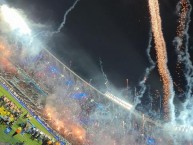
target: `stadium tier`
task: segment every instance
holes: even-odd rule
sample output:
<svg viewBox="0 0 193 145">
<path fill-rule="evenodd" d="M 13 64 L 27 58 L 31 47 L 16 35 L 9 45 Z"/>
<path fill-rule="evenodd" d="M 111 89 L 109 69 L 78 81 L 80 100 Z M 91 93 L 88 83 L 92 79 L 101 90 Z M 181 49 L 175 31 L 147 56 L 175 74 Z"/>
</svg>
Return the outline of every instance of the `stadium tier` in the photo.
<svg viewBox="0 0 193 145">
<path fill-rule="evenodd" d="M 163 129 L 160 123 L 151 119 L 143 114 L 136 111 L 132 108 L 132 105 L 113 95 L 109 92 L 102 93 L 81 78 L 62 63 L 51 53 L 44 49 L 36 56 L 28 56 L 22 57 L 19 53 L 19 48 L 15 48 L 15 50 L 9 58 L 4 60 L 10 64 L 6 66 L 1 65 L 1 79 L 16 95 L 25 105 L 25 106 L 34 117 L 45 125 L 45 128 L 51 131 L 56 138 L 61 141 L 66 139 L 71 143 L 76 145 L 81 144 L 108 144 L 112 143 L 121 144 L 125 144 L 129 142 L 132 144 L 141 144 L 145 142 L 151 142 L 149 144 L 154 144 L 154 142 L 162 142 L 163 139 L 168 141 L 171 139 L 164 134 L 163 133 Z M 105 140 L 101 140 L 104 136 Z"/>
</svg>

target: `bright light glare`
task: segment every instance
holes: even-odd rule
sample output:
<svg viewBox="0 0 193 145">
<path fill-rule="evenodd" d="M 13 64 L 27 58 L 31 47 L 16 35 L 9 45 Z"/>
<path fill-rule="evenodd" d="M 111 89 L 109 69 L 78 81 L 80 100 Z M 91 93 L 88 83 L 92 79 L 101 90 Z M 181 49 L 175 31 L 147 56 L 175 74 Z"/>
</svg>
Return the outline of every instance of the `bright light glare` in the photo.
<svg viewBox="0 0 193 145">
<path fill-rule="evenodd" d="M 119 105 L 120 105 L 125 108 L 129 110 L 131 110 L 133 106 L 127 102 L 126 102 L 123 100 L 119 98 L 108 92 L 106 92 L 105 95 L 107 97 L 111 100 Z"/>
<path fill-rule="evenodd" d="M 1 13 L 5 22 L 9 24 L 10 28 L 13 30 L 17 30 L 22 34 L 26 34 L 30 35 L 31 34 L 31 30 L 30 29 L 23 18 L 17 10 L 9 7 L 6 5 L 2 5 L 1 8 Z"/>
</svg>

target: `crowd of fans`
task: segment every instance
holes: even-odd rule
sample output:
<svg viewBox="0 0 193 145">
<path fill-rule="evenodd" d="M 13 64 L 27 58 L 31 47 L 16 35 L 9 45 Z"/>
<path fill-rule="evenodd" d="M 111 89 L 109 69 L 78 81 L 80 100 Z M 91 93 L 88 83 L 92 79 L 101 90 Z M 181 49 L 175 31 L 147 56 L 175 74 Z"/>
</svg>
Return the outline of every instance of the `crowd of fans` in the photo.
<svg viewBox="0 0 193 145">
<path fill-rule="evenodd" d="M 26 62 L 18 63 L 18 72 L 11 76 L 7 76 L 10 84 L 16 88 L 10 87 L 18 94 L 22 94 L 17 96 L 20 100 L 26 104 L 28 108 L 34 112 L 42 118 L 48 114 L 40 114 L 42 113 L 41 109 L 37 109 L 40 107 L 36 107 L 37 101 L 43 98 L 40 94 L 36 89 L 32 88 L 28 80 L 32 81 L 33 78 L 47 93 L 52 94 L 57 90 L 57 86 L 62 87 L 65 91 L 63 95 L 67 98 L 73 97 L 72 95 L 80 92 L 85 94 L 90 97 L 84 99 L 76 100 L 79 108 L 80 106 L 80 113 L 77 113 L 75 117 L 81 120 L 85 128 L 89 127 L 88 132 L 88 136 L 94 136 L 99 134 L 103 131 L 104 132 L 111 137 L 114 138 L 121 144 L 124 137 L 133 136 L 134 142 L 140 144 L 146 142 L 147 137 L 159 138 L 155 136 L 158 134 L 152 134 L 153 130 L 158 130 L 154 124 L 149 125 L 147 120 L 144 125 L 141 117 L 138 122 L 135 117 L 128 118 L 128 112 L 121 108 L 117 106 L 113 103 L 99 94 L 86 83 L 73 74 L 71 71 L 66 68 L 61 64 L 54 58 L 49 53 L 41 52 L 41 55 L 36 59 L 32 61 L 28 60 Z M 66 126 L 61 126 L 57 131 L 63 136 L 71 141 L 73 141 L 74 136 L 70 133 L 67 133 L 67 136 L 63 135 L 62 133 L 66 131 Z M 43 136 L 39 133 L 33 133 L 37 129 L 33 129 L 25 133 L 31 134 L 31 139 L 39 140 Z M 56 128 L 56 123 L 54 119 L 50 120 L 46 118 L 47 125 L 50 127 Z M 67 106 L 64 101 L 60 101 L 65 98 L 60 98 L 56 96 L 55 101 L 59 100 L 58 106 Z M 22 130 L 18 129 L 19 133 L 17 132 L 13 135 L 22 134 L 23 129 L 21 126 Z M 60 117 L 61 117 L 62 112 L 61 110 Z M 103 113 L 106 115 L 101 115 Z M 94 120 L 89 120 L 91 118 Z M 159 133 L 160 137 L 162 135 Z"/>
<path fill-rule="evenodd" d="M 12 102 L 7 98 L 5 96 L 1 96 L 0 99 L 0 121 L 1 125 L 3 123 L 8 125 L 11 126 L 17 121 L 23 112 L 22 112 L 21 108 L 19 108 Z"/>
<path fill-rule="evenodd" d="M 24 113 L 21 108 L 18 108 L 13 102 L 9 100 L 6 96 L 2 95 L 0 98 L 0 125 L 3 125 L 7 127 L 5 128 L 11 128 L 14 126 L 12 125 L 18 126 L 17 128 L 11 136 L 13 137 L 17 135 L 21 135 L 28 134 L 30 135 L 30 139 L 35 141 L 35 140 L 43 145 L 60 145 L 60 143 L 56 141 L 41 131 L 33 125 L 30 121 L 31 116 L 28 112 L 24 114 Z M 20 143 L 15 143 L 19 145 L 24 145 L 25 143 L 24 141 Z M 21 118 L 22 122 L 18 123 L 19 122 L 18 119 Z"/>
<path fill-rule="evenodd" d="M 136 141 L 137 143 L 144 142 L 147 136 L 150 135 L 150 128 L 154 128 L 154 126 L 150 127 L 143 126 L 144 134 L 142 130 L 142 124 L 137 122 L 134 118 L 134 123 L 130 123 L 132 119 L 127 120 L 122 116 L 129 116 L 127 115 L 123 115 L 123 111 L 118 106 L 114 107 L 115 105 L 108 100 L 101 96 L 82 81 L 74 76 L 68 69 L 63 69 L 63 66 L 61 64 L 63 72 L 59 72 L 59 68 L 52 67 L 56 64 L 53 59 L 50 60 L 51 56 L 45 55 L 43 53 L 41 59 L 31 63 L 31 64 L 27 62 L 25 65 L 20 65 L 18 68 L 18 73 L 15 73 L 11 78 L 8 74 L 7 79 L 12 86 L 9 88 L 14 89 L 15 94 L 21 94 L 16 97 L 18 98 L 27 105 L 27 109 L 28 108 L 43 118 L 45 115 L 41 113 L 41 109 L 36 108 L 37 99 L 42 99 L 41 95 L 35 91 L 25 91 L 31 88 L 28 81 L 27 82 L 28 77 L 35 79 L 37 82 L 51 94 L 52 94 L 53 90 L 57 90 L 56 86 L 61 86 L 65 90 L 67 90 L 65 94 L 64 94 L 66 98 L 70 98 L 73 92 L 75 94 L 79 92 L 83 92 L 89 96 L 88 99 L 77 100 L 77 104 L 81 105 L 81 112 L 74 118 L 83 118 L 83 117 L 87 118 L 91 116 L 93 120 L 91 125 L 90 125 L 88 130 L 94 130 L 93 136 L 102 130 L 108 132 L 108 135 L 118 139 L 115 140 L 122 140 L 121 136 L 129 136 L 133 135 L 138 136 Z M 39 138 L 43 136 L 41 134 L 32 132 L 35 131 L 25 132 L 31 134 L 31 139 L 39 140 Z M 56 123 L 51 123 L 56 120 L 49 120 L 45 121 L 53 128 L 56 128 Z M 73 136 L 70 131 L 65 137 L 71 141 L 73 141 Z M 124 125 L 125 129 L 121 129 L 122 127 L 122 122 L 119 121 L 122 120 L 129 123 Z M 61 126 L 59 130 L 61 132 L 65 131 L 66 126 Z M 18 129 L 19 133 L 17 132 L 13 135 L 22 134 L 22 130 Z M 93 116 L 93 112 L 97 112 L 97 109 L 99 113 Z M 104 112 L 108 115 L 100 115 L 101 112 Z M 32 66 L 35 66 L 39 69 L 33 69 Z M 110 119 L 106 119 L 109 114 Z M 85 119 L 81 122 L 85 124 Z M 88 132 L 91 137 L 92 132 Z M 119 108 L 117 112 L 115 108 Z M 55 98 L 57 99 L 61 100 L 61 98 Z M 61 101 L 60 101 L 60 103 L 66 103 Z M 88 127 L 86 124 L 84 128 Z M 30 97 L 24 97 L 28 95 Z M 124 113 L 128 115 L 128 112 Z M 65 104 L 60 104 L 63 105 L 65 106 Z M 107 129 L 111 128 L 111 130 Z M 120 128 L 119 130 L 116 128 Z M 102 108 L 105 107 L 105 109 Z"/>
<path fill-rule="evenodd" d="M 26 79 L 28 77 L 27 74 L 23 74 L 22 70 L 19 70 L 18 73 L 11 77 L 13 78 L 9 79 L 9 82 L 18 89 L 26 96 L 28 96 L 28 99 L 35 104 L 36 104 L 37 109 L 38 108 L 42 108 L 42 103 L 43 103 L 40 98 L 42 98 L 43 95 L 46 95 L 44 94 L 42 94 L 37 91 L 34 86 L 32 82 Z"/>
<path fill-rule="evenodd" d="M 97 139 L 105 138 L 107 135 L 116 140 L 119 144 L 123 144 L 124 138 L 128 138 L 130 144 L 135 145 L 143 144 L 149 141 L 155 141 L 161 144 L 169 143 L 172 137 L 164 137 L 162 130 L 155 124 L 141 117 L 137 117 L 129 115 L 128 111 L 117 106 L 103 96 L 81 79 L 65 66 L 56 59 L 53 55 L 46 51 L 42 51 L 37 57 L 33 58 L 27 57 L 21 60 L 17 59 L 19 55 L 20 51 L 16 51 L 12 56 L 13 60 L 11 62 L 15 68 L 15 72 L 4 71 L 0 69 L 3 73 L 1 75 L 5 78 L 8 83 L 10 91 L 13 92 L 16 97 L 34 114 L 46 121 L 42 121 L 50 128 L 52 127 L 56 129 L 57 124 L 54 117 L 53 120 L 45 118 L 47 114 L 42 114 L 45 105 L 42 98 L 47 98 L 42 96 L 42 93 L 36 88 L 34 88 L 34 84 L 40 87 L 49 94 L 54 94 L 59 87 L 66 91 L 63 94 L 64 98 L 56 97 L 54 101 L 60 100 L 57 102 L 51 102 L 60 106 L 67 106 L 68 101 L 64 100 L 66 98 L 75 97 L 72 95 L 80 92 L 89 96 L 85 99 L 76 100 L 77 105 L 80 112 L 72 115 L 75 119 L 80 120 L 83 125 L 87 130 L 88 136 L 93 136 L 91 142 L 95 143 Z M 57 142 L 53 143 L 51 139 L 39 130 L 29 123 L 29 114 L 23 114 L 22 110 L 4 96 L 0 97 L 0 121 L 1 125 L 6 125 L 10 127 L 16 124 L 18 119 L 22 117 L 25 121 L 19 124 L 19 127 L 11 134 L 14 138 L 17 135 L 29 134 L 31 140 L 36 140 L 44 145 L 51 144 L 60 144 Z M 61 132 L 65 132 L 66 126 L 62 125 L 58 130 L 53 132 L 59 136 L 58 132 L 66 138 L 69 137 L 69 141 L 73 141 L 73 136 L 69 130 L 68 136 L 63 135 Z M 62 118 L 62 111 L 58 111 L 59 115 Z M 77 106 L 69 104 L 75 108 Z M 67 113 L 63 110 L 64 114 Z M 20 143 L 24 145 L 24 142 Z"/>
<path fill-rule="evenodd" d="M 104 111 L 100 110 L 105 110 L 107 113 L 109 109 L 109 111 L 114 110 L 114 108 L 111 102 L 103 97 L 104 96 L 100 97 L 96 92 L 91 90 L 85 83 L 78 79 L 73 76 L 67 69 L 63 70 L 64 76 L 62 76 L 56 68 L 52 67 L 54 63 L 45 55 L 43 55 L 41 59 L 41 64 L 40 61 L 33 62 L 33 66 L 35 64 L 38 68 L 39 69 L 33 69 L 33 67 L 32 68 L 28 62 L 28 65 L 20 66 L 19 73 L 15 75 L 10 79 L 8 79 L 10 84 L 16 88 L 10 87 L 10 88 L 14 89 L 14 93 L 15 92 L 18 94 L 22 92 L 26 93 L 26 94 L 19 95 L 16 97 L 20 99 L 26 104 L 29 109 L 34 111 L 35 113 L 42 117 L 46 116 L 40 112 L 42 111 L 34 107 L 35 100 L 31 97 L 27 98 L 24 96 L 34 96 L 27 93 L 29 93 L 29 92 L 24 91 L 29 88 L 31 88 L 30 87 L 26 80 L 27 76 L 25 75 L 29 75 L 29 77 L 33 78 L 38 81 L 38 83 L 42 86 L 47 87 L 46 91 L 47 89 L 51 94 L 52 92 L 51 90 L 57 89 L 53 87 L 56 86 L 62 86 L 62 88 L 67 90 L 65 95 L 69 95 L 84 91 L 83 92 L 88 95 L 89 95 L 88 99 L 85 99 L 77 102 L 81 107 L 81 112 L 76 118 L 80 117 L 82 119 L 83 117 L 88 118 L 95 110 L 95 113 L 98 107 L 99 113 Z M 99 129 L 104 130 L 100 128 L 106 123 L 112 126 L 107 126 L 113 130 L 114 127 L 114 122 L 117 122 L 117 125 L 120 121 L 121 115 L 120 116 L 117 110 L 117 113 L 114 113 L 110 115 L 111 119 L 104 120 L 100 118 L 107 118 L 105 117 L 109 115 L 98 115 L 101 117 L 97 118 L 98 114 L 93 118 L 95 119 L 92 124 L 93 128 L 97 130 Z M 110 136 L 115 136 L 116 133 L 118 137 L 119 135 L 123 135 L 124 134 L 120 131 L 116 131 L 115 130 L 109 133 Z M 71 141 L 73 140 L 73 136 L 70 131 L 65 137 Z M 55 121 L 53 120 L 47 120 L 46 122 L 51 126 L 54 128 L 56 123 L 51 123 Z M 61 126 L 59 131 L 63 133 L 66 129 L 65 128 L 64 130 L 65 126 Z M 108 109 L 101 109 L 102 107 L 100 106 L 105 106 L 105 108 L 110 108 Z M 72 96 L 66 96 L 66 98 L 70 98 Z M 140 132 L 136 134 L 140 136 Z M 137 129 L 135 129 L 135 132 L 138 132 Z M 38 95 L 39 99 L 42 97 Z M 121 127 L 122 126 L 117 126 L 117 128 Z M 60 104 L 64 106 L 66 105 L 64 104 Z M 59 97 L 55 100 L 60 99 Z M 53 89 L 48 89 L 51 87 Z M 59 103 L 65 103 L 63 102 L 59 101 L 61 102 Z M 21 89 L 22 90 L 17 90 L 17 89 Z M 33 93 L 32 90 L 30 93 Z M 112 109 L 111 107 L 107 106 L 112 106 Z M 88 133 L 92 134 L 91 132 Z M 87 127 L 86 124 L 85 127 Z M 84 119 L 83 122 L 84 124 Z M 106 128 L 107 124 L 105 127 Z"/>
</svg>

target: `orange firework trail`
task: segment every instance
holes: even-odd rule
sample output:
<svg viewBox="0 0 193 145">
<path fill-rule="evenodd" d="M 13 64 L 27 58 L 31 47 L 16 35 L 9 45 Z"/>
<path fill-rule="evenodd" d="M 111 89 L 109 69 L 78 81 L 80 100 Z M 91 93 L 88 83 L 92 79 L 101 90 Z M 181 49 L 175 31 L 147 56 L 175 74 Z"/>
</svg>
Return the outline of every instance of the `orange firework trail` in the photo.
<svg viewBox="0 0 193 145">
<path fill-rule="evenodd" d="M 187 1 L 188 0 L 181 0 L 180 3 L 180 4 L 182 8 L 181 7 L 181 12 L 179 12 L 180 17 L 178 21 L 179 24 L 177 28 L 177 36 L 181 38 L 185 37 L 184 36 L 184 32 L 186 24 L 187 13 L 189 9 L 189 5 Z"/>
<path fill-rule="evenodd" d="M 158 68 L 161 78 L 163 82 L 164 100 L 164 112 L 165 116 L 164 116 L 166 120 L 171 119 L 169 120 L 174 121 L 175 116 L 174 111 L 173 99 L 174 97 L 173 84 L 172 79 L 169 72 L 167 65 L 167 57 L 166 46 L 162 31 L 161 20 L 159 9 L 159 5 L 158 0 L 150 0 L 148 1 L 149 5 L 149 8 L 151 20 L 153 35 L 154 36 L 156 52 L 158 64 Z"/>
<path fill-rule="evenodd" d="M 188 105 L 192 104 L 191 103 L 191 99 L 192 95 L 193 81 L 192 77 L 193 73 L 193 66 L 192 62 L 190 58 L 189 49 L 189 33 L 188 35 L 189 26 L 191 19 L 190 14 L 191 16 L 192 7 L 189 0 L 180 0 L 177 6 L 177 8 L 179 16 L 177 31 L 177 35 L 175 39 L 174 40 L 176 49 L 178 56 L 178 65 L 177 63 L 178 68 L 178 72 L 181 72 L 184 73 L 185 78 L 187 83 L 186 88 L 185 94 L 186 96 L 186 100 L 183 104 L 183 111 L 180 113 L 179 118 L 182 119 L 184 123 L 187 123 L 189 119 L 190 114 L 192 114 L 192 110 L 188 110 Z M 184 68 L 182 71 L 181 65 L 185 67 Z M 179 73 L 179 77 L 181 74 Z"/>
<path fill-rule="evenodd" d="M 192 84 L 193 80 L 191 78 L 193 67 L 188 50 L 189 37 L 188 33 L 190 20 L 190 15 L 192 8 L 190 4 L 189 0 L 182 0 L 178 3 L 179 11 L 179 17 L 177 31 L 177 36 L 174 41 L 176 45 L 175 45 L 177 53 L 178 53 L 178 65 L 179 67 L 182 63 L 185 67 L 185 76 L 187 83 L 188 88 L 190 88 L 187 91 L 187 97 L 191 96 L 192 92 Z M 181 69 L 180 67 L 177 68 Z"/>
<path fill-rule="evenodd" d="M 179 53 L 183 51 L 184 51 L 185 48 L 183 47 L 183 42 L 185 38 L 186 44 L 187 43 L 189 38 L 189 36 L 187 36 L 188 28 L 189 30 L 190 17 L 190 13 L 192 8 L 191 7 L 189 0 L 180 0 L 180 1 L 177 7 L 179 7 L 180 10 L 177 12 L 179 13 L 179 17 L 177 29 L 177 38 L 176 38 L 178 42 L 177 48 L 176 48 L 178 52 Z M 185 47 L 188 47 L 187 44 L 186 45 Z"/>
</svg>

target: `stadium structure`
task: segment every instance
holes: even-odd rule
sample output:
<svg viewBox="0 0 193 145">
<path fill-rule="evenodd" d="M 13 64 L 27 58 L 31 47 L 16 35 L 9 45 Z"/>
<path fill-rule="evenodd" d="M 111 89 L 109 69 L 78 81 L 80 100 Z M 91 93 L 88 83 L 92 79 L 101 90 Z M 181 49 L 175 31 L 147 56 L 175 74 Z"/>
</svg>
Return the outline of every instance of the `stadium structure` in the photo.
<svg viewBox="0 0 193 145">
<path fill-rule="evenodd" d="M 110 138 L 117 144 L 124 144 L 128 142 L 138 143 L 147 142 L 154 142 L 154 138 L 164 137 L 163 131 L 164 129 L 160 122 L 153 120 L 141 113 L 136 111 L 131 104 L 115 96 L 109 92 L 102 93 L 81 78 L 60 61 L 51 53 L 45 49 L 40 52 L 39 55 L 34 57 L 28 56 L 22 59 L 18 58 L 19 54 L 19 48 L 14 48 L 17 50 L 6 60 L 1 60 L 2 63 L 7 65 L 1 65 L 1 83 L 6 84 L 16 96 L 16 97 L 21 99 L 25 106 L 30 111 L 32 115 L 40 121 L 59 141 L 64 142 L 68 141 L 73 144 L 92 144 L 100 142 L 100 137 L 105 136 Z M 173 130 L 177 129 L 188 130 L 187 128 L 169 127 Z"/>
<path fill-rule="evenodd" d="M 173 139 L 176 134 L 183 132 L 183 135 L 189 134 L 193 131 L 193 127 L 181 126 L 177 126 L 161 122 L 153 119 L 140 112 L 135 110 L 135 106 L 125 100 L 112 94 L 112 92 L 101 92 L 80 77 L 58 59 L 50 52 L 46 49 L 42 49 L 35 55 L 31 55 L 27 44 L 25 43 L 28 35 L 23 35 L 21 41 L 17 32 L 13 34 L 11 32 L 4 34 L 1 31 L 0 60 L 0 79 L 1 85 L 7 88 L 24 108 L 26 108 L 34 118 L 46 128 L 55 138 L 63 144 L 83 145 L 110 145 L 123 145 L 130 144 L 135 145 L 144 144 L 153 145 L 158 144 L 162 145 L 169 144 L 174 144 Z M 2 7 L 6 10 L 7 10 L 7 7 Z M 182 142 L 178 144 L 184 144 Z"/>
</svg>

